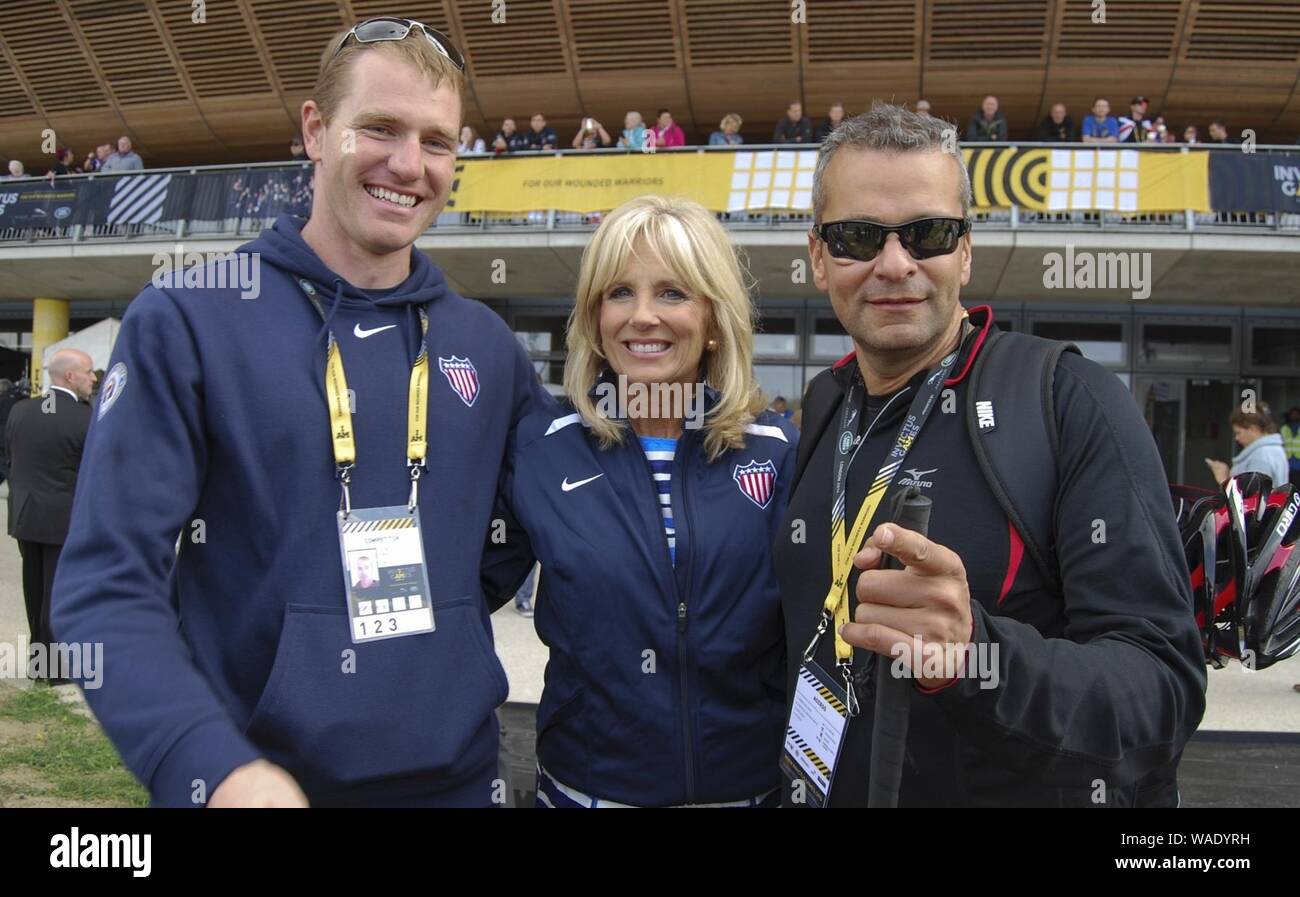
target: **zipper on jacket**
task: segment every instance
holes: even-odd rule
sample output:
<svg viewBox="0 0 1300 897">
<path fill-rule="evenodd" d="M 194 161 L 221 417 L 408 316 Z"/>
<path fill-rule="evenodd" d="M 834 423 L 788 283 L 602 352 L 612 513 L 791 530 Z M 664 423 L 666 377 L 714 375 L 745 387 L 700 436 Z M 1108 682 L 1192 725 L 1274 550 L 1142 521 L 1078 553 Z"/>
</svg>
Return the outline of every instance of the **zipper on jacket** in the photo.
<svg viewBox="0 0 1300 897">
<path fill-rule="evenodd" d="M 664 528 L 663 516 L 657 488 L 649 461 L 638 441 L 637 447 L 647 474 L 647 482 L 657 519 L 656 523 L 668 569 L 676 604 L 677 624 L 677 660 L 679 672 L 680 702 L 680 720 L 683 736 L 686 803 L 693 803 L 695 795 L 693 740 L 690 724 L 689 689 L 687 669 L 687 649 L 685 637 L 688 619 L 688 607 L 679 587 L 675 567 Z M 674 480 L 680 484 L 683 508 L 673 510 L 676 535 L 680 535 L 681 527 L 677 525 L 679 514 L 684 520 L 685 508 L 685 468 L 684 457 L 687 430 L 683 430 L 674 458 L 673 474 L 683 473 Z M 690 556 L 688 552 L 687 561 L 689 566 Z M 688 539 L 691 532 L 688 525 Z"/>
<path fill-rule="evenodd" d="M 688 609 L 686 598 L 679 591 L 678 616 L 678 657 L 681 686 L 681 709 L 684 738 L 687 799 L 687 804 L 696 802 L 695 774 L 693 745 L 694 734 L 690 724 L 691 706 L 689 698 L 688 652 L 687 637 Z M 687 431 L 683 430 L 683 437 L 679 443 L 680 475 L 679 480 L 682 506 L 680 510 L 681 520 L 686 523 L 687 547 L 685 581 L 688 585 L 692 582 L 690 574 L 694 556 L 693 545 L 693 529 L 687 521 L 687 470 L 688 448 Z M 675 525 L 676 534 L 680 536 L 682 527 Z M 674 511 L 675 524 L 678 519 L 678 511 Z M 674 584 L 678 583 L 674 568 Z"/>
</svg>

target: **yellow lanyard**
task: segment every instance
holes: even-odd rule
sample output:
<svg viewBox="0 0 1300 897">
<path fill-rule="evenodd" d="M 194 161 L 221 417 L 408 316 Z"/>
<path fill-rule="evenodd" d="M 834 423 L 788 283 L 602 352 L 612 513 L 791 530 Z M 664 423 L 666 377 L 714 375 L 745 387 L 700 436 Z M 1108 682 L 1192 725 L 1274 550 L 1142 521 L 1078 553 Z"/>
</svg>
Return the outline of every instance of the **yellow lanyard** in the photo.
<svg viewBox="0 0 1300 897">
<path fill-rule="evenodd" d="M 928 375 L 910 407 L 893 446 L 873 481 L 855 516 L 851 529 L 845 537 L 845 513 L 848 471 L 858 446 L 866 440 L 866 435 L 857 436 L 861 427 L 857 396 L 861 380 L 861 372 L 856 372 L 843 402 L 839 435 L 834 446 L 831 542 L 831 582 L 824 600 L 821 621 L 817 631 L 803 656 L 806 663 L 811 661 L 819 640 L 833 622 L 836 662 L 844 677 L 851 716 L 856 714 L 856 701 L 852 680 L 852 646 L 840 635 L 840 628 L 849 621 L 848 581 L 853 569 L 853 559 L 866 537 L 878 509 L 936 401 L 958 354 L 954 350 Z"/>
<path fill-rule="evenodd" d="M 349 489 L 352 470 L 356 463 L 356 446 L 349 391 L 338 341 L 330 329 L 325 370 L 325 387 L 331 422 L 331 436 L 336 469 L 343 491 L 342 504 L 345 517 L 351 510 Z M 411 370 L 408 393 L 408 419 L 407 456 L 412 485 L 407 507 L 414 509 L 417 499 L 418 481 L 424 467 L 427 451 L 427 427 L 429 370 L 427 344 L 428 318 L 426 311 L 422 306 L 419 310 L 422 332 L 420 350 Z M 304 291 L 324 321 L 325 317 L 314 288 L 306 281 L 302 281 Z"/>
</svg>

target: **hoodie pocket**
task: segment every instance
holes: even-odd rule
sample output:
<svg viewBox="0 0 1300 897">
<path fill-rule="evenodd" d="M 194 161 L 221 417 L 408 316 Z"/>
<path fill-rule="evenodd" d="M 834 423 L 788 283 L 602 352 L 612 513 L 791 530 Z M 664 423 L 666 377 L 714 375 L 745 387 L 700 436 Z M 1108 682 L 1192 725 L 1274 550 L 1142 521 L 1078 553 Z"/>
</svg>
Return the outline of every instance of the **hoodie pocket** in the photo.
<svg viewBox="0 0 1300 897">
<path fill-rule="evenodd" d="M 478 745 L 490 752 L 493 740 L 481 734 L 497 725 L 492 712 L 508 695 L 505 675 L 490 646 L 472 595 L 434 603 L 435 632 L 353 645 L 344 609 L 287 604 L 279 645 L 265 690 L 249 721 L 246 735 L 275 761 L 312 783 L 351 784 L 408 776 L 454 781 L 479 769 L 491 759 Z"/>
</svg>

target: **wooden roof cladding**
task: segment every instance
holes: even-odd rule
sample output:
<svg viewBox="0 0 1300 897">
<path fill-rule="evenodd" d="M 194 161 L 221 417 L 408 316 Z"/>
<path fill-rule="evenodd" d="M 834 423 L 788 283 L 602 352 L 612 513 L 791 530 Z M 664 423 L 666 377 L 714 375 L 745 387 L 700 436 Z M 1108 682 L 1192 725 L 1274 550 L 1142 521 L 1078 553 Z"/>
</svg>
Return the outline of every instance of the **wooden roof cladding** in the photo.
<svg viewBox="0 0 1300 897">
<path fill-rule="evenodd" d="M 1291 143 L 1300 132 L 1300 4 L 1293 0 L 1109 0 L 1097 10 L 1091 0 L 456 0 L 7 0 L 0 22 L 0 155 L 20 158 L 39 170 L 50 163 L 39 151 L 43 129 L 51 128 L 80 155 L 126 132 L 150 165 L 283 159 L 328 37 L 359 19 L 396 12 L 447 32 L 467 56 L 471 86 L 465 118 L 489 138 L 506 115 L 520 120 L 543 110 L 566 146 L 584 115 L 594 116 L 616 133 L 628 109 L 652 119 L 658 107 L 669 107 L 692 141 L 704 141 L 726 112 L 740 113 L 750 141 L 765 139 L 791 99 L 802 98 L 807 114 L 820 119 L 833 99 L 858 112 L 877 97 L 909 103 L 924 95 L 939 114 L 965 123 L 985 93 L 997 94 L 1015 137 L 1027 137 L 1054 101 L 1065 101 L 1079 121 L 1096 95 L 1108 96 L 1119 112 L 1132 94 L 1146 94 L 1177 130 L 1222 114 L 1234 132 L 1253 127 L 1259 139 Z"/>
</svg>

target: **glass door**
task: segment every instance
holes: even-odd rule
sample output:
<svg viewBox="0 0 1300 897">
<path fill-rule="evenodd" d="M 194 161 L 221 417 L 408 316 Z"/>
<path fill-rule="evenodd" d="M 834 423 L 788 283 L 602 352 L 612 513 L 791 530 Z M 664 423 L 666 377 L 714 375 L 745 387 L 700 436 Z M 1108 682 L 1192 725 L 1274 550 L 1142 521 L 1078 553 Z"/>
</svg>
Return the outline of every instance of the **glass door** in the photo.
<svg viewBox="0 0 1300 897">
<path fill-rule="evenodd" d="M 1136 399 L 1154 438 L 1169 482 L 1182 482 L 1184 444 L 1185 386 L 1184 378 L 1179 377 L 1152 375 L 1137 375 L 1136 380 Z"/>
<path fill-rule="evenodd" d="M 1233 440 L 1229 417 L 1242 399 L 1235 380 L 1215 378 L 1193 377 L 1186 380 L 1185 441 L 1185 464 L 1182 483 L 1212 489 L 1217 486 L 1205 462 L 1206 458 L 1229 462 L 1238 449 Z"/>
<path fill-rule="evenodd" d="M 1153 434 L 1169 481 L 1211 489 L 1217 486 L 1205 462 L 1206 458 L 1229 461 L 1235 452 L 1228 420 L 1238 398 L 1237 382 L 1231 379 L 1164 375 L 1140 374 L 1136 376 L 1136 399 Z"/>
</svg>

